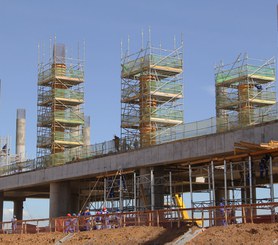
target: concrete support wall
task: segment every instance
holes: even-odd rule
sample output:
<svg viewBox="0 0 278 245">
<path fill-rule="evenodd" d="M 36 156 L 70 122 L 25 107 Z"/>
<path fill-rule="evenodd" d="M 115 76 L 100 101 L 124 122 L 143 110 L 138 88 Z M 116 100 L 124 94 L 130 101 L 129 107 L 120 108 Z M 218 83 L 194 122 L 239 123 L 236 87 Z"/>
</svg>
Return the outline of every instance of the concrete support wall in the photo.
<svg viewBox="0 0 278 245">
<path fill-rule="evenodd" d="M 19 199 L 14 200 L 14 215 L 16 216 L 17 220 L 22 220 L 23 218 L 23 202 L 26 200 L 21 198 Z"/>
<path fill-rule="evenodd" d="M 24 161 L 25 159 L 25 138 L 26 132 L 25 128 L 26 128 L 25 110 L 23 109 L 18 109 L 17 111 L 16 130 L 16 153 L 19 157 L 19 161 Z"/>
<path fill-rule="evenodd" d="M 163 178 L 164 173 L 164 169 L 161 167 L 155 167 L 154 170 L 155 183 L 154 190 L 154 209 L 163 209 L 164 205 L 164 184 L 165 184 L 162 178 Z"/>
<path fill-rule="evenodd" d="M 78 182 L 75 182 L 66 181 L 62 182 L 58 182 L 50 183 L 50 204 L 49 217 L 52 218 L 56 217 L 65 216 L 69 213 L 71 214 L 75 213 L 76 214 L 80 211 L 81 205 L 79 201 L 78 194 Z"/>
<path fill-rule="evenodd" d="M 54 183 L 50 183 L 50 207 L 49 218 L 53 218 L 61 216 L 66 216 L 67 213 L 71 213 L 71 199 L 70 182 L 56 182 Z"/>
</svg>

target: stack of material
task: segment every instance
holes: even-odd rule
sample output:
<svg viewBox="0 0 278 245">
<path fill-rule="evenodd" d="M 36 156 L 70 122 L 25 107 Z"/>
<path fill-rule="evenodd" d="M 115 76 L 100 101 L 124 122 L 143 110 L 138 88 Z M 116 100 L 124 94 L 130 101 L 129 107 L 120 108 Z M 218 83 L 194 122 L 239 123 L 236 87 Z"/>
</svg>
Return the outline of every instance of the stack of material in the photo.
<svg viewBox="0 0 278 245">
<path fill-rule="evenodd" d="M 261 143 L 260 146 L 264 149 L 273 149 L 278 148 L 278 141 L 272 140 L 268 143 Z"/>
<path fill-rule="evenodd" d="M 234 154 L 249 153 L 262 150 L 266 150 L 278 148 L 278 141 L 272 140 L 268 143 L 254 144 L 255 143 L 245 142 L 244 141 L 236 142 L 234 144 Z"/>
</svg>

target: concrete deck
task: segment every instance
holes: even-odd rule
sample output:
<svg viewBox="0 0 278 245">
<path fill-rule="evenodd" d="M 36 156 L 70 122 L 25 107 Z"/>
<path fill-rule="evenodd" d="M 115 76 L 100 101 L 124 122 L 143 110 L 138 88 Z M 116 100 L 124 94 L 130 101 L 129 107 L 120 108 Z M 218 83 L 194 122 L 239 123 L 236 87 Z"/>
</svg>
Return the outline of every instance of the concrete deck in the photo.
<svg viewBox="0 0 278 245">
<path fill-rule="evenodd" d="M 143 167 L 157 166 L 170 164 L 187 162 L 191 159 L 195 159 L 206 156 L 210 156 L 232 152 L 234 148 L 234 142 L 245 141 L 255 143 L 268 142 L 271 140 L 278 140 L 278 120 L 272 122 L 224 133 L 219 133 L 171 142 L 151 147 L 118 154 L 111 155 L 103 157 L 64 165 L 25 173 L 20 173 L 10 176 L 0 177 L 0 191 L 8 191 L 48 184 L 52 182 L 57 182 L 67 180 L 81 179 L 86 177 L 99 175 L 113 171 L 129 169 L 139 169 Z"/>
</svg>

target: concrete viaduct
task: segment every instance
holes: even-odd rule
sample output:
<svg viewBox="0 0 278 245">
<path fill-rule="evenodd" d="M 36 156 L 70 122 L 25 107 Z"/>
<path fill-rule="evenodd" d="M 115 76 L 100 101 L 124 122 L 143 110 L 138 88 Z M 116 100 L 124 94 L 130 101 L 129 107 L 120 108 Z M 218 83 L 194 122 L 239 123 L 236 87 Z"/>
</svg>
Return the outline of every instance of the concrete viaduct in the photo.
<svg viewBox="0 0 278 245">
<path fill-rule="evenodd" d="M 182 166 L 186 166 L 190 163 L 198 160 L 229 155 L 233 155 L 234 147 L 235 142 L 243 141 L 255 143 L 268 142 L 271 140 L 278 140 L 278 120 L 237 130 L 185 139 L 145 148 L 128 151 L 123 153 L 107 155 L 102 157 L 71 163 L 59 166 L 6 176 L 0 177 L 0 215 L 2 220 L 3 212 L 3 201 L 14 201 L 14 213 L 18 219 L 22 219 L 23 207 L 23 202 L 28 198 L 49 198 L 50 202 L 50 217 L 55 217 L 64 215 L 69 211 L 75 211 L 79 208 L 77 202 L 77 189 L 80 181 L 95 176 L 115 172 L 120 169 L 123 170 L 134 170 L 139 171 L 143 169 L 147 170 L 152 169 L 161 169 L 169 167 Z M 277 163 L 273 159 L 273 173 L 275 177 L 278 172 Z"/>
</svg>

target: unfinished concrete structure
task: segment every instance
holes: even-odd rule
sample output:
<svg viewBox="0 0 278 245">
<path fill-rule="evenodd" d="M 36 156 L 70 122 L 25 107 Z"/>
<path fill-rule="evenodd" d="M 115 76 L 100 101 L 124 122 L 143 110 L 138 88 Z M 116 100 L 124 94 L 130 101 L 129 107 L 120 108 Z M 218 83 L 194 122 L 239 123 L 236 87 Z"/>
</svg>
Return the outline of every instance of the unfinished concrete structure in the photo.
<svg viewBox="0 0 278 245">
<path fill-rule="evenodd" d="M 20 162 L 24 162 L 25 160 L 25 154 L 26 128 L 26 113 L 25 109 L 19 109 L 17 110 L 16 129 L 16 154 L 18 158 L 17 161 Z"/>
<path fill-rule="evenodd" d="M 215 68 L 216 113 L 218 125 L 218 131 L 226 131 L 226 130 L 254 124 L 262 122 L 265 117 L 271 117 L 271 110 L 276 103 L 275 72 L 275 62 L 274 58 L 267 60 L 250 59 L 247 54 L 243 55 L 239 55 L 235 62 L 227 65 L 221 64 Z"/>
<path fill-rule="evenodd" d="M 83 69 L 71 70 L 71 65 L 66 65 L 63 45 L 58 49 L 61 54 L 58 62 L 50 63 L 50 68 L 39 73 L 39 89 L 38 140 L 39 156 L 36 160 L 21 163 L 11 167 L 9 171 L 3 171 L 0 180 L 0 210 L 4 200 L 15 200 L 15 209 L 18 217 L 22 217 L 22 203 L 27 198 L 50 198 L 50 217 L 57 217 L 70 213 L 82 211 L 86 207 L 95 212 L 106 206 L 109 211 L 131 211 L 180 208 L 182 201 L 177 202 L 176 196 L 182 197 L 189 193 L 192 207 L 212 207 L 224 201 L 225 205 L 238 203 L 275 202 L 274 183 L 278 183 L 278 157 L 277 106 L 270 110 L 263 108 L 275 104 L 270 83 L 274 83 L 273 68 L 254 68 L 256 74 L 248 71 L 242 75 L 237 69 L 235 79 L 228 76 L 229 72 L 218 73 L 217 79 L 217 118 L 187 124 L 183 123 L 183 118 L 180 100 L 182 96 L 182 46 L 171 51 L 158 48 L 159 52 L 167 54 L 157 54 L 149 42 L 146 49 L 142 48 L 135 56 L 128 53 L 122 57 L 122 125 L 122 137 L 117 148 L 114 140 L 90 146 L 89 140 L 88 123 L 83 128 L 83 139 L 80 141 L 80 129 L 84 122 L 83 115 L 79 114 L 83 98 L 80 90 L 75 91 L 74 87 L 83 84 Z M 229 109 L 238 113 L 237 117 L 240 127 L 229 127 L 225 119 L 222 126 L 219 120 Z M 267 92 L 267 100 L 263 94 L 258 100 L 252 97 L 258 88 L 254 85 L 261 85 Z M 268 190 L 267 196 L 262 198 L 255 191 L 260 188 Z M 254 120 L 254 113 L 257 109 L 263 112 L 260 120 Z M 207 216 L 217 218 L 217 213 L 208 210 Z M 197 208 L 191 212 L 192 218 L 199 216 Z M 229 93 L 230 89 L 237 89 L 236 93 Z M 210 225 L 218 223 L 211 218 Z M 271 209 L 267 212 L 275 213 L 275 209 Z M 52 59 L 56 60 L 56 50 Z M 202 193 L 202 200 L 197 196 Z M 264 92 L 260 91 L 255 97 Z"/>
<path fill-rule="evenodd" d="M 48 160 L 50 165 L 60 162 L 61 164 L 65 162 L 64 152 L 72 148 L 83 146 L 83 140 L 82 127 L 84 124 L 84 115 L 83 111 L 84 95 L 83 87 L 84 79 L 84 66 L 83 62 L 80 58 L 74 59 L 66 56 L 65 44 L 56 44 L 56 40 L 53 47 L 53 56 L 46 62 L 43 60 L 39 61 L 38 82 L 38 94 L 37 149 L 37 158 L 46 161 Z M 53 157 L 49 159 L 50 153 Z"/>
<path fill-rule="evenodd" d="M 278 182 L 278 148 L 264 148 L 260 143 L 278 139 L 277 131 L 278 121 L 276 120 L 271 122 L 253 126 L 238 130 L 190 138 L 126 152 L 111 153 L 89 159 L 53 167 L 31 169 L 36 171 L 18 173 L 18 169 L 11 176 L 1 176 L 0 181 L 1 190 L 3 194 L 3 200 L 10 200 L 16 198 L 50 198 L 50 213 L 52 217 L 63 215 L 69 212 L 77 212 L 86 206 L 90 206 L 91 211 L 95 211 L 106 205 L 110 211 L 115 211 L 120 208 L 124 211 L 163 208 L 173 208 L 178 206 L 172 201 L 173 194 L 191 193 L 191 202 L 194 207 L 205 205 L 211 206 L 219 204 L 221 197 L 227 203 L 253 203 L 275 201 L 273 184 Z M 139 200 L 143 198 L 141 188 L 146 183 L 150 184 L 150 192 L 145 193 L 145 198 L 151 200 L 150 207 L 140 205 Z M 265 154 L 269 154 L 268 167 L 268 176 L 265 172 L 261 177 L 260 163 Z M 234 154 L 235 144 L 240 141 L 253 143 L 248 145 L 241 144 L 240 151 Z M 255 195 L 255 189 L 269 190 L 266 197 Z M 200 201 L 196 195 L 201 192 L 206 194 Z M 159 168 L 159 175 L 155 177 L 155 170 Z M 145 169 L 145 174 L 140 174 L 140 169 Z M 163 207 L 156 206 L 163 200 Z M 193 213 L 193 217 L 198 217 L 198 213 Z M 266 212 L 274 212 L 275 210 L 266 210 Z M 207 215 L 217 215 L 209 212 Z"/>
<path fill-rule="evenodd" d="M 170 127 L 183 123 L 183 83 L 182 79 L 183 69 L 183 43 L 171 50 L 160 47 L 153 47 L 149 37 L 146 47 L 142 48 L 137 52 L 130 54 L 129 49 L 122 55 L 121 68 L 122 66 L 121 75 L 121 136 L 126 142 L 127 146 L 136 145 L 143 147 L 157 144 L 157 139 L 164 136 Z"/>
</svg>

